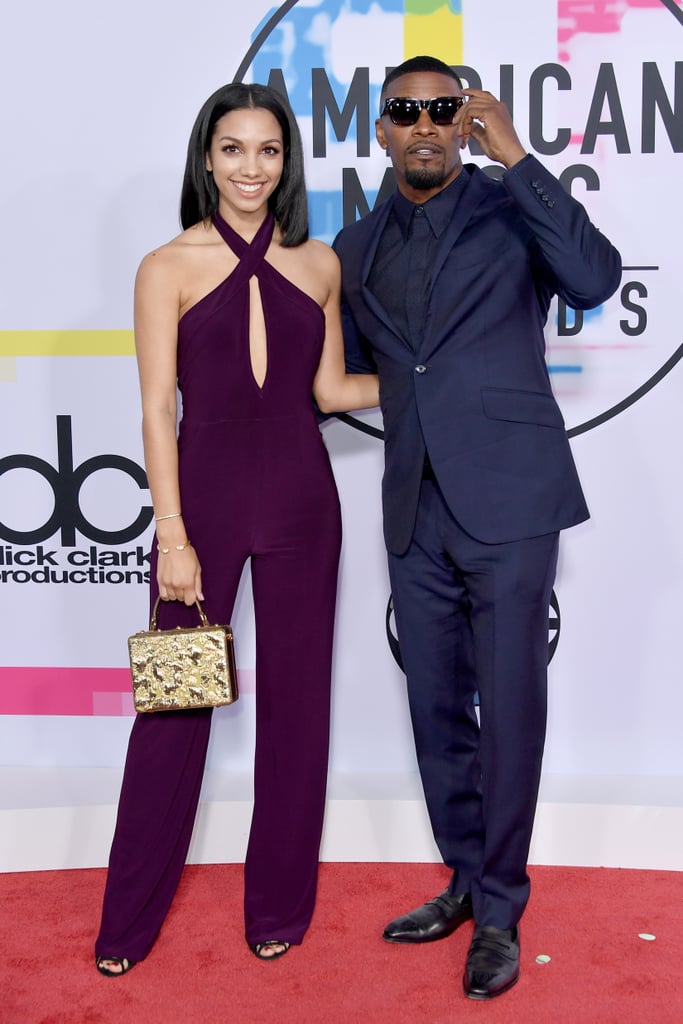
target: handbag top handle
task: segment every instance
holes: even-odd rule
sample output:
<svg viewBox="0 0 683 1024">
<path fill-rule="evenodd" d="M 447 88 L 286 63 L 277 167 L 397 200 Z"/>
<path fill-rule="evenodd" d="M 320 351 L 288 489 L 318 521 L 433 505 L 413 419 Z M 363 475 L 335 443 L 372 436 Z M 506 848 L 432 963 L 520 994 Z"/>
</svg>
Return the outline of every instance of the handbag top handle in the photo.
<svg viewBox="0 0 683 1024">
<path fill-rule="evenodd" d="M 158 596 L 153 609 L 150 624 L 150 630 L 157 630 L 157 623 L 158 611 L 161 600 L 160 596 Z M 207 627 L 209 623 L 205 613 L 198 599 L 196 600 L 195 605 L 198 611 L 202 626 Z"/>
</svg>

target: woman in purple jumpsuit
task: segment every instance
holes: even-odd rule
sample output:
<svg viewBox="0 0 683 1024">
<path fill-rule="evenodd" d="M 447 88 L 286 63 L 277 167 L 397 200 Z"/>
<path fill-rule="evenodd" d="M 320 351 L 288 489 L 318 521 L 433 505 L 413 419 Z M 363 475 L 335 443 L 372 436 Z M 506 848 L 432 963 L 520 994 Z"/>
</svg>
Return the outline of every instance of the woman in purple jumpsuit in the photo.
<svg viewBox="0 0 683 1024">
<path fill-rule="evenodd" d="M 336 256 L 323 244 L 308 237 L 301 140 L 293 116 L 277 93 L 263 86 L 234 84 L 218 90 L 201 109 L 190 140 L 181 204 L 182 234 L 144 258 L 135 283 L 135 336 L 142 395 L 145 459 L 156 519 L 151 602 L 161 596 L 160 628 L 196 624 L 195 599 L 201 599 L 210 622 L 229 622 L 244 563 L 251 561 L 256 630 L 256 737 L 253 816 L 245 866 L 245 922 L 247 943 L 260 959 L 275 959 L 302 940 L 313 913 L 327 771 L 332 640 L 341 528 L 336 488 L 311 396 L 323 412 L 369 407 L 378 404 L 377 377 L 345 375 L 339 306 L 340 275 Z M 210 709 L 137 715 L 131 735 L 96 948 L 97 968 L 107 976 L 121 976 L 150 951 L 172 901 L 186 858 L 200 792 L 211 720 Z M 176 387 L 182 394 L 182 419 L 177 433 Z"/>
</svg>

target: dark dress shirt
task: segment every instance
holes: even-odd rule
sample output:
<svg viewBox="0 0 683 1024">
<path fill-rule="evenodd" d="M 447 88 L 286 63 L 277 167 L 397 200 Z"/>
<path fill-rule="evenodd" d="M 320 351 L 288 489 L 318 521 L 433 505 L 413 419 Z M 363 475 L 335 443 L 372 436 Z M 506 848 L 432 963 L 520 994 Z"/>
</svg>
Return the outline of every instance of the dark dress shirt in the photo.
<svg viewBox="0 0 683 1024">
<path fill-rule="evenodd" d="M 452 217 L 468 176 L 462 171 L 454 181 L 423 204 L 415 204 L 398 192 L 394 194 L 393 207 L 379 241 L 375 257 L 368 281 L 368 286 L 400 331 L 411 343 L 414 349 L 418 348 L 425 319 L 425 310 L 431 282 L 430 275 L 440 239 Z"/>
</svg>

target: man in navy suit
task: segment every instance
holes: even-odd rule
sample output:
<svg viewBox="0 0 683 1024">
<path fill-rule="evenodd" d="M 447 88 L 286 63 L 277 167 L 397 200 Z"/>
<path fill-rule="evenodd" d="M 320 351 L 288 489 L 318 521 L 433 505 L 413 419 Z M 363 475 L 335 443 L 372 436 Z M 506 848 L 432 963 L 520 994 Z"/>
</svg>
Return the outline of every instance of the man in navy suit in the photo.
<svg viewBox="0 0 683 1024">
<path fill-rule="evenodd" d="M 594 308 L 616 291 L 621 271 L 620 256 L 558 181 L 521 145 L 506 107 L 487 91 L 466 89 L 448 66 L 430 57 L 416 57 L 390 72 L 383 86 L 375 135 L 392 160 L 398 188 L 389 200 L 340 233 L 334 245 L 342 264 L 344 333 L 349 369 L 378 371 L 385 434 L 384 525 L 397 630 L 405 670 L 418 761 L 434 836 L 453 877 L 447 891 L 387 925 L 383 938 L 393 942 L 425 942 L 443 938 L 472 916 L 475 927 L 463 978 L 465 993 L 473 999 L 488 999 L 509 989 L 519 977 L 519 921 L 529 897 L 527 861 L 538 790 L 546 725 L 548 613 L 557 560 L 559 531 L 587 519 L 588 512 L 545 364 L 543 328 L 552 296 L 557 293 L 573 308 Z M 489 158 L 505 167 L 500 182 L 460 160 L 460 151 L 472 135 Z M 480 725 L 472 700 L 479 691 Z"/>
</svg>

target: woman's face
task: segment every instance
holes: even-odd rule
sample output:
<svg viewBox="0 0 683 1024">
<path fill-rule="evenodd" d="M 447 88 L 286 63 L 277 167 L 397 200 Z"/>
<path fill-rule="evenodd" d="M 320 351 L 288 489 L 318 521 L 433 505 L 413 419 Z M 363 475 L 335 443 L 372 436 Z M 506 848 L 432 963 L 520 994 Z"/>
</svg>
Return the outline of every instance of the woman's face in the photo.
<svg viewBox="0 0 683 1024">
<path fill-rule="evenodd" d="M 207 169 L 212 172 L 219 194 L 219 209 L 227 220 L 231 213 L 240 215 L 261 213 L 278 185 L 283 171 L 284 153 L 282 131 L 276 118 L 269 110 L 245 108 L 231 111 L 220 118 L 216 124 L 206 160 Z"/>
</svg>

